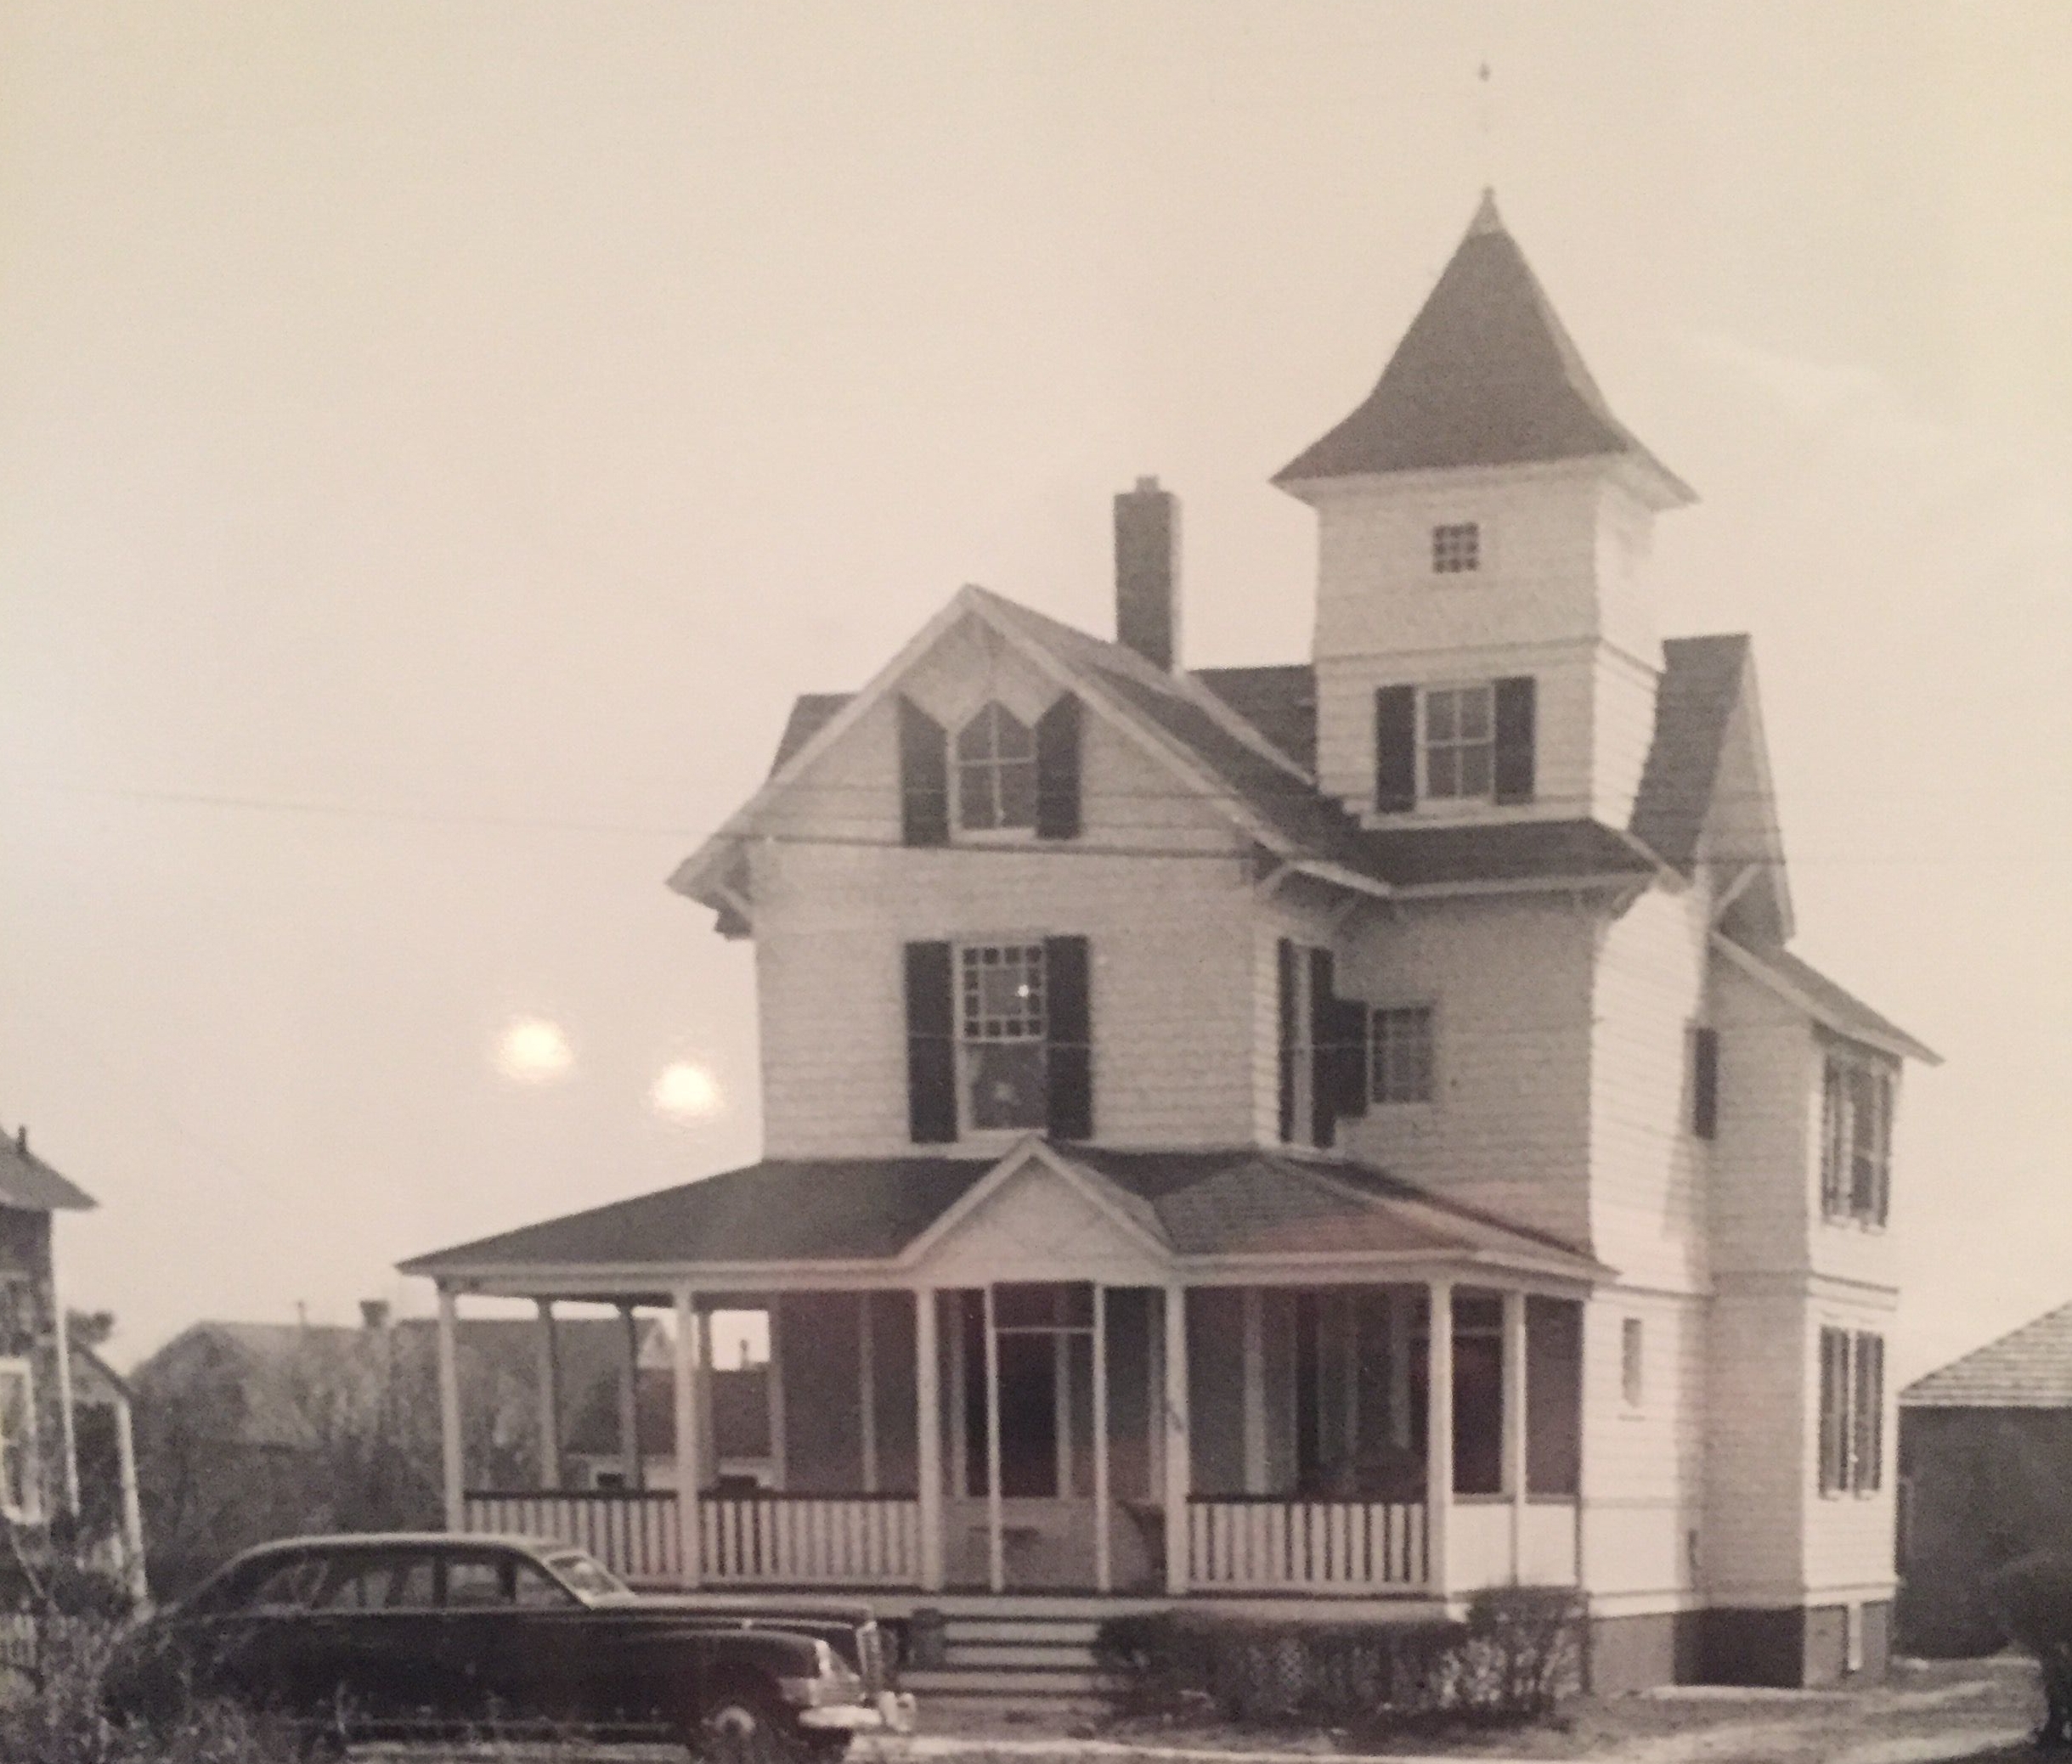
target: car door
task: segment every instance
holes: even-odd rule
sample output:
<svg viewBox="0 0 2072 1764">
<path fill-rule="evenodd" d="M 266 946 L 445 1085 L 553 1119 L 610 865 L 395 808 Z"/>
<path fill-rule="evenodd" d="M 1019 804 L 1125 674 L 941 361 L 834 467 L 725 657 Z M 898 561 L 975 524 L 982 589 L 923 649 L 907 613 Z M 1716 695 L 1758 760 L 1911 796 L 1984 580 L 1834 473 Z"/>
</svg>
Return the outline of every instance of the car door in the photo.
<svg viewBox="0 0 2072 1764">
<path fill-rule="evenodd" d="M 580 1603 L 522 1553 L 505 1547 L 453 1547 L 443 1554 L 439 1646 L 444 1680 L 454 1699 L 454 1716 L 462 1724 L 483 1733 L 514 1737 L 586 1724 L 582 1688 Z"/>
<path fill-rule="evenodd" d="M 319 1710 L 353 1734 L 408 1737 L 438 1731 L 445 1700 L 438 1670 L 436 1556 L 429 1547 L 359 1547 L 336 1552 L 306 1618 L 312 1699 Z"/>
<path fill-rule="evenodd" d="M 307 1637 L 302 1630 L 306 1606 L 322 1575 L 322 1563 L 309 1553 L 292 1552 L 256 1558 L 183 1623 L 184 1664 L 195 1689 L 207 1695 L 227 1695 L 253 1708 L 301 1715 L 307 1706 Z"/>
</svg>

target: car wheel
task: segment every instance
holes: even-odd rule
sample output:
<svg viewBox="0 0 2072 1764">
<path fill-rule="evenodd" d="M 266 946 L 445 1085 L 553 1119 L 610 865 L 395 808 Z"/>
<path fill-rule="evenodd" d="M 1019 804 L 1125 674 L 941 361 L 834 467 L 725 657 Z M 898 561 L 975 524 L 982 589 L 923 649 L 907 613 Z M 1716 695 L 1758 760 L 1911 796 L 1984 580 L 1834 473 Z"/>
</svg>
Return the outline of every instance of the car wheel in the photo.
<svg viewBox="0 0 2072 1764">
<path fill-rule="evenodd" d="M 761 1685 L 746 1683 L 718 1690 L 702 1711 L 688 1744 L 692 1756 L 714 1764 L 789 1764 L 801 1755 L 799 1732 L 788 1708 L 769 1690 Z"/>
</svg>

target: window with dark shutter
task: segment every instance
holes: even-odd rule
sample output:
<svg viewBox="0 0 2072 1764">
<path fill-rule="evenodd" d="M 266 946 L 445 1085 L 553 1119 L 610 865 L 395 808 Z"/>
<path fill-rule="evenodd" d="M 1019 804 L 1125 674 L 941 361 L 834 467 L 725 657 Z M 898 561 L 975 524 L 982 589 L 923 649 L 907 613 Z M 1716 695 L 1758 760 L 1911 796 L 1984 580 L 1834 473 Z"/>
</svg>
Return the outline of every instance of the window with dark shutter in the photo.
<svg viewBox="0 0 2072 1764">
<path fill-rule="evenodd" d="M 1856 1334 L 1854 1344 L 1851 1486 L 1859 1494 L 1875 1492 L 1882 1485 L 1883 1393 L 1883 1339 L 1875 1333 L 1864 1333 Z"/>
<path fill-rule="evenodd" d="M 1368 1038 L 1369 1012 L 1365 1004 L 1358 1000 L 1338 999 L 1332 1000 L 1332 1041 L 1335 1057 L 1333 1108 L 1340 1117 L 1363 1117 L 1367 1112 L 1369 1091 L 1367 1074 L 1369 1057 Z"/>
<path fill-rule="evenodd" d="M 1047 1006 L 1047 1132 L 1054 1140 L 1084 1141 L 1092 1138 L 1093 1124 L 1089 943 L 1083 936 L 1048 938 L 1044 945 Z"/>
<path fill-rule="evenodd" d="M 1417 695 L 1414 686 L 1381 687 L 1375 693 L 1375 807 L 1381 813 L 1409 812 L 1416 807 L 1418 762 Z"/>
<path fill-rule="evenodd" d="M 1296 1134 L 1298 987 L 1296 947 L 1290 938 L 1280 938 L 1277 950 L 1278 1009 L 1278 1086 L 1279 1137 L 1283 1143 L 1293 1142 Z"/>
<path fill-rule="evenodd" d="M 1036 730 L 1036 833 L 1040 839 L 1067 839 L 1077 837 L 1081 831 L 1081 701 L 1069 692 L 1059 698 L 1039 719 Z"/>
<path fill-rule="evenodd" d="M 1536 790 L 1536 680 L 1530 676 L 1501 679 L 1495 683 L 1494 800 L 1501 805 L 1533 802 Z"/>
<path fill-rule="evenodd" d="M 942 846 L 949 842 L 948 739 L 944 727 L 911 701 L 902 696 L 899 702 L 899 746 L 901 775 L 902 843 L 910 846 Z"/>
<path fill-rule="evenodd" d="M 905 995 L 907 1029 L 910 1132 L 915 1144 L 953 1143 L 958 1136 L 958 1125 L 951 945 L 946 942 L 914 942 L 905 946 Z"/>
<path fill-rule="evenodd" d="M 1320 1149 L 1332 1147 L 1335 1140 L 1337 1083 L 1341 1062 L 1334 1042 L 1335 958 L 1329 949 L 1312 948 L 1308 952 L 1310 1052 L 1311 1056 L 1311 1139 Z"/>
<path fill-rule="evenodd" d="M 1823 1327 L 1820 1333 L 1819 1487 L 1821 1494 L 1840 1493 L 1847 1485 L 1850 1440 L 1849 1426 L 1849 1338 L 1845 1331 Z"/>
<path fill-rule="evenodd" d="M 1701 1140 L 1711 1141 L 1716 1138 L 1718 1128 L 1719 1042 L 1717 1030 L 1699 1026 L 1691 1031 L 1691 1132 Z"/>
</svg>

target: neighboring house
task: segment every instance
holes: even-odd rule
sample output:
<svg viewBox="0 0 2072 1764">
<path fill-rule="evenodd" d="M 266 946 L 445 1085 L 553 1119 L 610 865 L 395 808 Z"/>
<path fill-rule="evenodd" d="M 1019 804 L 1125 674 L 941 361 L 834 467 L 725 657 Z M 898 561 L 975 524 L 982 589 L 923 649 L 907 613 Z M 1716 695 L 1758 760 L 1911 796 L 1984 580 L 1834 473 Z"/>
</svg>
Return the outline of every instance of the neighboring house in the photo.
<svg viewBox="0 0 2072 1764">
<path fill-rule="evenodd" d="M 435 1326 L 427 1319 L 391 1320 L 387 1305 L 370 1300 L 360 1327 L 200 1322 L 181 1332 L 135 1370 L 144 1499 L 160 1592 L 175 1591 L 250 1543 L 304 1531 L 432 1526 L 440 1518 L 440 1417 Z M 561 1320 L 553 1331 L 551 1361 L 543 1358 L 540 1331 L 523 1319 L 471 1318 L 461 1332 L 458 1358 L 463 1425 L 471 1456 L 497 1479 L 531 1486 L 593 1485 L 576 1449 L 607 1452 L 611 1434 L 594 1417 L 613 1410 L 628 1351 L 666 1365 L 667 1341 L 655 1320 L 584 1319 Z M 556 1465 L 539 1456 L 543 1405 L 551 1406 L 569 1457 Z"/>
<path fill-rule="evenodd" d="M 2072 1305 L 2066 1305 L 1918 1379 L 1900 1393 L 1897 1462 L 1900 1495 L 1899 1552 L 1900 1634 L 1909 1650 L 1934 1655 L 1996 1652 L 2006 1639 L 1984 1591 L 1984 1580 L 1997 1566 L 2036 1547 L 2072 1547 Z"/>
<path fill-rule="evenodd" d="M 680 1492 L 654 1493 L 607 1546 L 630 1572 L 659 1581 L 868 1586 L 889 1609 L 938 1603 L 961 1620 L 1187 1600 L 1213 1608 L 1415 1616 L 1515 1581 L 1580 1586 L 1601 1690 L 1697 1676 L 1799 1684 L 1883 1670 L 1894 1584 L 1883 1345 L 1897 1293 L 1888 1219 L 1894 1101 L 1915 1040 L 1787 950 L 1793 920 L 1747 639 L 1660 636 L 1649 555 L 1654 520 L 1693 497 L 1615 418 L 1488 200 L 1371 395 L 1275 481 L 1318 516 L 1321 556 L 1309 662 L 1190 670 L 1181 665 L 1177 503 L 1149 479 L 1115 499 L 1117 641 L 1086 634 L 980 588 L 963 589 L 859 691 L 799 699 L 765 781 L 672 880 L 755 949 L 767 1157 L 752 1166 L 418 1258 L 450 1326 L 466 1294 L 602 1299 L 675 1311 Z M 714 1487 L 698 1341 L 708 1311 L 768 1311 L 774 1492 Z M 458 1427 L 448 1429 L 449 1523 L 569 1526 L 568 1506 L 471 1488 Z"/>
<path fill-rule="evenodd" d="M 27 1555 L 70 1532 L 97 1564 L 140 1594 L 143 1584 L 142 1535 L 138 1516 L 127 1385 L 88 1349 L 70 1344 L 56 1256 L 55 1215 L 61 1211 L 89 1209 L 94 1201 L 31 1151 L 25 1128 L 0 1137 L 0 1519 Z"/>
</svg>

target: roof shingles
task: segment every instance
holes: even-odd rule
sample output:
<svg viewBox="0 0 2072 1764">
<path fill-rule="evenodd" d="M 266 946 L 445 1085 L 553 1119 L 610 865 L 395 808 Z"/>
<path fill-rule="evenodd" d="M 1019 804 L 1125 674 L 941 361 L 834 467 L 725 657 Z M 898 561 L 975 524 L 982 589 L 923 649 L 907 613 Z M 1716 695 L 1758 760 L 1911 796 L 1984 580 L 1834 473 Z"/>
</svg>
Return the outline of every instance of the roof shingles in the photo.
<svg viewBox="0 0 2072 1764">
<path fill-rule="evenodd" d="M 1919 1379 L 1902 1391 L 1900 1400 L 1903 1406 L 1981 1408 L 2072 1408 L 2072 1305 L 2068 1303 Z"/>
</svg>

